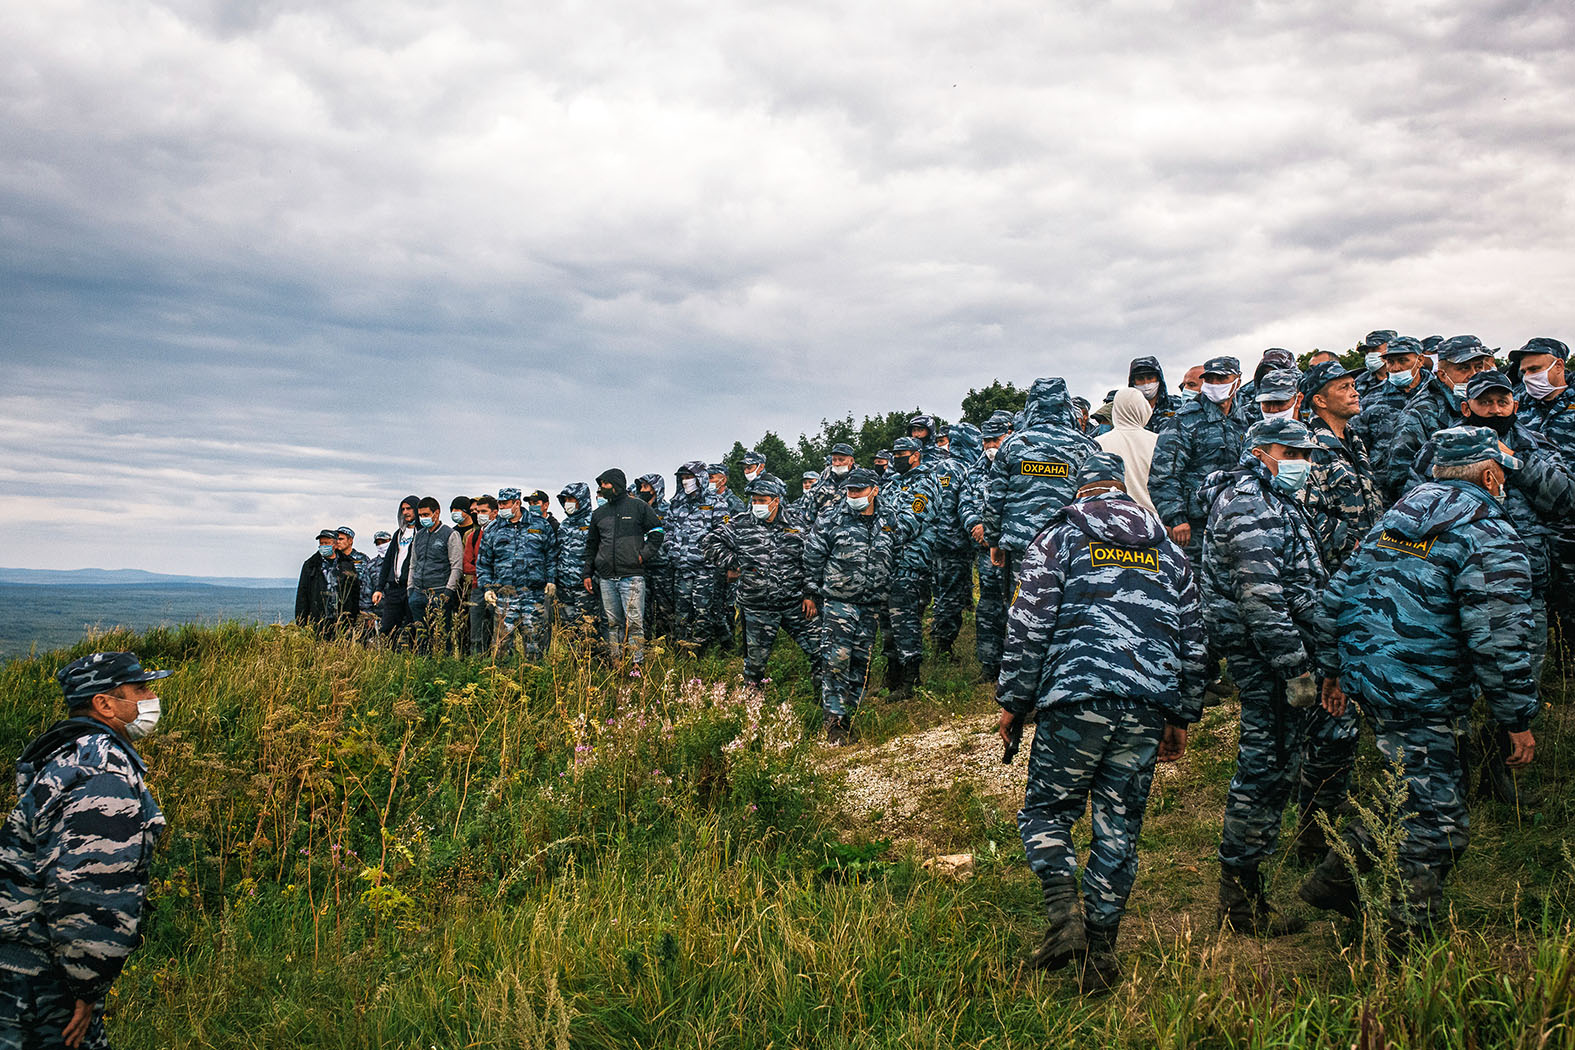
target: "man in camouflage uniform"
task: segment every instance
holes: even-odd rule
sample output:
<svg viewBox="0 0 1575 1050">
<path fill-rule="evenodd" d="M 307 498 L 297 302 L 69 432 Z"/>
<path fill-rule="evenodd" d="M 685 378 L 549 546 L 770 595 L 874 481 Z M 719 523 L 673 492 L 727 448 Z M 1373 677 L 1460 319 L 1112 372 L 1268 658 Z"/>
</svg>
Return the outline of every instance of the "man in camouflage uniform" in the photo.
<svg viewBox="0 0 1575 1050">
<path fill-rule="evenodd" d="M 924 460 L 923 444 L 915 437 L 903 437 L 892 443 L 892 469 L 880 491 L 880 500 L 898 515 L 911 515 L 917 522 L 916 532 L 898 546 L 886 607 L 879 616 L 886 664 L 886 684 L 892 700 L 908 699 L 919 684 L 923 649 L 922 618 L 931 587 L 932 560 L 942 527 L 940 489 L 932 469 Z"/>
<path fill-rule="evenodd" d="M 1331 575 L 1340 568 L 1385 509 L 1364 444 L 1350 421 L 1360 412 L 1355 376 L 1334 360 L 1311 367 L 1298 386 L 1312 417 L 1307 429 L 1319 447 L 1312 452 L 1312 468 L 1300 498 L 1315 533 L 1322 561 Z M 1305 864 L 1317 863 L 1327 847 L 1317 813 L 1322 811 L 1334 814 L 1344 809 L 1359 737 L 1356 705 L 1349 705 L 1337 718 L 1319 704 L 1308 711 L 1298 787 L 1299 819 L 1295 842 L 1296 857 Z"/>
<path fill-rule="evenodd" d="M 1388 453 L 1397 432 L 1406 406 L 1412 396 L 1427 383 L 1433 374 L 1417 340 L 1408 336 L 1395 336 L 1386 343 L 1382 352 L 1385 364 L 1384 380 L 1361 394 L 1362 412 L 1353 422 L 1370 453 L 1381 490 L 1387 500 L 1391 501 L 1399 494 L 1386 489 L 1384 483 L 1388 476 Z"/>
<path fill-rule="evenodd" d="M 1446 339 L 1438 346 L 1438 368 L 1417 389 L 1401 412 L 1392 440 L 1381 458 L 1379 482 L 1382 491 L 1392 499 L 1404 491 L 1414 457 L 1425 442 L 1439 430 L 1459 425 L 1468 382 L 1472 375 L 1493 367 L 1492 353 L 1476 336 L 1464 335 Z"/>
<path fill-rule="evenodd" d="M 647 623 L 651 625 L 647 633 L 652 637 L 667 635 L 671 631 L 676 603 L 674 570 L 669 551 L 664 547 L 659 547 L 651 564 L 647 565 Z M 651 473 L 636 478 L 634 495 L 651 506 L 664 524 L 671 507 L 665 497 L 665 479 L 661 474 Z"/>
<path fill-rule="evenodd" d="M 749 450 L 744 453 L 741 460 L 742 469 L 745 479 L 747 496 L 747 484 L 766 474 L 767 461 L 765 455 L 755 450 Z"/>
<path fill-rule="evenodd" d="M 1269 348 L 1264 353 L 1254 373 L 1254 378 L 1241 386 L 1239 399 L 1248 427 L 1265 417 L 1262 406 L 1261 385 L 1270 373 L 1296 370 L 1294 355 L 1282 348 Z M 1283 377 L 1280 382 L 1283 390 Z"/>
<path fill-rule="evenodd" d="M 939 518 L 934 565 L 934 616 L 932 626 L 932 639 L 937 656 L 950 661 L 953 657 L 952 650 L 961 628 L 964 612 L 973 602 L 973 581 L 974 543 L 959 519 L 958 510 L 967 473 L 982 453 L 979 429 L 968 422 L 950 426 L 947 434 L 948 446 L 945 452 L 937 451 L 934 476 L 939 489 Z"/>
<path fill-rule="evenodd" d="M 1317 699 L 1312 646 L 1319 599 L 1327 579 L 1314 532 L 1297 499 L 1310 467 L 1310 455 L 1320 448 L 1299 420 L 1261 420 L 1248 431 L 1237 468 L 1211 476 L 1205 486 L 1204 505 L 1210 508 L 1202 549 L 1202 592 L 1209 643 L 1224 654 L 1240 691 L 1241 708 L 1237 766 L 1227 797 L 1219 855 L 1221 866 L 1219 924 L 1241 932 L 1275 936 L 1296 931 L 1306 924 L 1281 917 L 1267 900 L 1260 867 L 1275 851 L 1285 806 L 1295 785 L 1306 711 Z"/>
<path fill-rule="evenodd" d="M 1263 375 L 1254 386 L 1252 422 L 1266 418 L 1300 419 L 1301 398 L 1299 392 L 1300 372 L 1294 368 L 1271 370 Z"/>
<path fill-rule="evenodd" d="M 371 593 L 365 589 L 370 561 L 367 555 L 354 549 L 355 532 L 351 527 L 343 525 L 336 528 L 335 541 L 335 551 L 340 558 L 348 558 L 354 566 L 358 582 L 358 598 L 354 615 L 347 615 L 347 627 L 353 627 L 363 613 L 372 611 Z"/>
<path fill-rule="evenodd" d="M 1364 371 L 1356 376 L 1355 382 L 1358 396 L 1364 400 L 1371 394 L 1386 380 L 1387 368 L 1382 355 L 1388 341 L 1396 337 L 1397 333 L 1392 330 L 1377 330 L 1369 333 L 1357 347 L 1364 355 Z"/>
<path fill-rule="evenodd" d="M 920 443 L 922 451 L 928 456 L 933 456 L 937 441 L 936 426 L 933 417 L 926 414 L 917 414 L 908 420 L 907 435 Z M 891 452 L 896 453 L 895 443 Z"/>
<path fill-rule="evenodd" d="M 1247 424 L 1238 396 L 1241 371 L 1238 359 L 1224 356 L 1210 359 L 1203 366 L 1201 396 L 1178 409 L 1169 426 L 1160 432 L 1150 469 L 1148 493 L 1172 540 L 1184 548 L 1196 570 L 1208 508 L 1202 497 L 1204 479 L 1216 471 L 1229 470 L 1237 465 Z"/>
<path fill-rule="evenodd" d="M 318 550 L 303 563 L 296 592 L 295 623 L 313 627 L 319 637 L 332 638 L 342 632 L 352 631 L 359 614 L 360 600 L 360 580 L 355 563 L 347 556 L 340 556 L 334 547 L 338 536 L 333 529 L 321 529 L 317 536 Z"/>
<path fill-rule="evenodd" d="M 991 467 L 983 513 L 984 535 L 991 548 L 992 560 L 1002 568 L 1006 595 L 1012 595 L 1014 566 L 1049 519 L 1075 497 L 1077 475 L 1083 461 L 1099 447 L 1078 429 L 1065 382 L 1059 377 L 1036 378 L 1028 394 L 1022 424 L 1001 445 Z"/>
<path fill-rule="evenodd" d="M 1469 823 L 1454 726 L 1480 693 L 1510 737 L 1509 767 L 1529 765 L 1536 745 L 1529 727 L 1538 707 L 1528 636 L 1530 569 L 1523 543 L 1498 503 L 1506 489 L 1506 472 L 1521 469 L 1490 428 L 1464 426 L 1443 430 L 1433 437 L 1433 480 L 1407 492 L 1385 515 L 1328 589 L 1323 601 L 1328 640 L 1319 650 L 1322 667 L 1365 712 L 1384 760 L 1401 765 L 1408 791 L 1399 854 L 1403 882 L 1391 908 L 1391 946 L 1401 950 L 1414 936 L 1426 934 L 1443 909 L 1442 883 L 1467 846 Z M 1301 897 L 1314 906 L 1356 916 L 1358 895 L 1352 875 L 1332 850 L 1298 890 Z M 1347 831 L 1360 869 L 1369 868 L 1376 845 L 1359 824 Z"/>
<path fill-rule="evenodd" d="M 873 467 L 876 473 L 883 478 L 890 472 L 890 463 L 892 454 L 890 449 L 882 449 L 877 451 L 873 459 Z"/>
<path fill-rule="evenodd" d="M 519 627 L 527 660 L 539 660 L 550 643 L 551 624 L 545 587 L 558 576 L 558 553 L 552 526 L 529 505 L 523 507 L 519 488 L 499 489 L 500 504 L 515 511 L 508 518 L 491 524 L 484 533 L 477 559 L 477 584 L 487 605 L 495 609 L 498 617 L 494 638 L 495 653 L 510 646 L 512 633 Z"/>
<path fill-rule="evenodd" d="M 1086 952 L 1079 979 L 1085 991 L 1106 990 L 1121 977 L 1114 953 L 1119 925 L 1135 878 L 1138 841 L 1156 762 L 1178 759 L 1184 750 L 1187 727 L 1200 717 L 1207 654 L 1198 591 L 1190 565 L 1157 518 L 1125 495 L 1122 457 L 1102 450 L 1087 457 L 1080 471 L 1076 501 L 1055 514 L 1024 555 L 997 692 L 1001 735 L 1010 747 L 1029 712 L 1038 709 L 1024 804 L 1017 819 L 1030 866 L 1039 877 L 1050 924 L 1031 962 L 1052 970 Z M 1091 800 L 1093 837 L 1079 901 L 1072 830 Z"/>
<path fill-rule="evenodd" d="M 845 478 L 845 498 L 822 512 L 804 544 L 805 617 L 812 619 L 819 615 L 821 636 L 822 701 L 829 744 L 840 745 L 850 742 L 853 716 L 864 695 L 879 612 L 886 605 L 898 547 L 917 533 L 917 522 L 911 513 L 900 517 L 879 500 L 879 477 L 868 468 L 855 468 Z"/>
<path fill-rule="evenodd" d="M 807 491 L 804 501 L 805 505 L 800 513 L 806 527 L 812 527 L 819 516 L 825 509 L 841 500 L 847 475 L 856 467 L 855 452 L 850 444 L 838 442 L 829 451 L 827 468 Z"/>
<path fill-rule="evenodd" d="M 153 850 L 166 824 L 146 785 L 146 767 L 130 741 L 153 730 L 161 704 L 147 684 L 172 672 L 144 670 L 134 653 L 96 653 L 71 662 L 57 674 L 69 715 L 32 741 L 17 761 L 17 802 L 0 832 L 0 1050 L 34 1047 L 108 1047 L 102 1016 L 105 997 L 129 955 L 140 944 Z"/>
<path fill-rule="evenodd" d="M 980 427 L 982 452 L 965 474 L 958 497 L 957 515 L 959 523 L 969 538 L 979 578 L 979 595 L 975 616 L 976 658 L 980 666 L 979 682 L 994 683 L 998 676 L 1006 626 L 1006 604 L 1003 567 L 992 560 L 984 523 L 984 510 L 993 463 L 1009 431 L 1010 414 L 999 410 Z"/>
<path fill-rule="evenodd" d="M 1526 548 L 1531 580 L 1529 601 L 1535 617 L 1528 631 L 1533 681 L 1540 683 L 1548 639 L 1548 605 L 1553 544 L 1575 517 L 1575 482 L 1565 458 L 1549 441 L 1517 422 L 1515 398 L 1509 379 L 1495 369 L 1472 375 L 1461 403 L 1466 424 L 1490 428 L 1507 447 L 1519 467 L 1505 466 L 1506 483 L 1501 507 Z M 1502 760 L 1508 753 L 1508 737 L 1501 726 L 1484 733 L 1481 766 L 1482 789 L 1505 802 L 1517 801 L 1516 787 Z M 1430 439 L 1414 458 L 1407 490 L 1426 484 L 1432 480 L 1437 447 Z"/>
<path fill-rule="evenodd" d="M 690 461 L 681 466 L 675 476 L 677 484 L 664 527 L 666 537 L 672 548 L 671 558 L 675 573 L 675 632 L 679 641 L 700 647 L 719 641 L 713 634 L 715 627 L 711 609 L 718 601 L 718 570 L 706 563 L 703 548 L 704 540 L 730 517 L 727 503 L 713 492 L 706 478 L 707 465 L 700 461 Z"/>
<path fill-rule="evenodd" d="M 737 582 L 745 636 L 744 680 L 748 686 L 759 688 L 763 683 L 766 665 L 779 630 L 785 630 L 810 660 L 812 677 L 819 689 L 820 644 L 817 621 L 806 615 L 803 558 L 805 531 L 785 509 L 786 486 L 772 474 L 760 474 L 746 486 L 751 511 L 726 523 L 711 534 L 703 545 L 707 560 Z"/>
<path fill-rule="evenodd" d="M 366 638 L 373 638 L 377 633 L 380 617 L 374 601 L 374 597 L 381 574 L 384 559 L 393 535 L 386 530 L 377 530 L 373 536 L 375 553 L 362 564 L 360 575 L 360 613 L 361 633 Z"/>
<path fill-rule="evenodd" d="M 558 530 L 557 566 L 555 604 L 557 621 L 577 632 L 578 636 L 593 636 L 598 632 L 600 623 L 600 603 L 596 596 L 582 587 L 582 574 L 591 517 L 594 507 L 588 486 L 582 482 L 574 482 L 564 486 L 557 497 L 565 516 Z"/>
<path fill-rule="evenodd" d="M 1543 436 L 1570 462 L 1575 462 L 1575 392 L 1567 382 L 1566 372 L 1569 349 L 1564 342 L 1548 337 L 1537 337 L 1529 340 L 1522 348 L 1509 354 L 1511 374 L 1519 376 L 1523 389 L 1518 411 L 1520 423 L 1527 429 Z M 1566 662 L 1570 650 L 1575 647 L 1575 526 L 1565 525 L 1554 542 L 1551 558 L 1552 585 L 1549 613 L 1557 626 Z"/>
<path fill-rule="evenodd" d="M 725 652 L 733 652 L 737 614 L 737 583 L 726 578 L 725 574 L 719 574 L 715 582 L 715 597 L 707 609 L 708 637 Z M 708 479 L 714 499 L 727 508 L 722 520 L 723 524 L 745 513 L 745 504 L 738 496 L 728 491 L 728 469 L 723 463 L 713 463 L 708 466 Z M 765 457 L 755 454 L 763 464 Z"/>
<path fill-rule="evenodd" d="M 1152 411 L 1145 429 L 1157 434 L 1168 426 L 1176 411 L 1181 407 L 1182 399 L 1173 395 L 1168 391 L 1162 367 L 1157 357 L 1143 356 L 1130 361 L 1127 385 L 1135 388 L 1144 395 Z M 1113 391 L 1107 403 L 1113 400 Z"/>
</svg>

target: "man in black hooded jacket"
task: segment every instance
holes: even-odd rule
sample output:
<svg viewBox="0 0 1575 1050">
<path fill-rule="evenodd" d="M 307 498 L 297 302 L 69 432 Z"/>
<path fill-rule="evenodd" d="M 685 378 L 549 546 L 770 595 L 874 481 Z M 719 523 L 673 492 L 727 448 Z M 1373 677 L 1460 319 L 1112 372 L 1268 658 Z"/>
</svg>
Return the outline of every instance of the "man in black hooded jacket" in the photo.
<svg viewBox="0 0 1575 1050">
<path fill-rule="evenodd" d="M 410 494 L 399 504 L 396 527 L 389 549 L 384 557 L 372 603 L 380 615 L 379 634 L 387 637 L 415 624 L 408 601 L 408 593 L 414 540 L 419 528 L 416 521 L 420 497 Z"/>
<path fill-rule="evenodd" d="M 626 474 L 615 467 L 597 477 L 598 505 L 592 515 L 586 543 L 583 582 L 587 592 L 599 585 L 610 651 L 615 661 L 625 656 L 636 665 L 642 661 L 644 638 L 644 607 L 646 566 L 660 546 L 663 538 L 663 519 L 650 504 L 628 495 Z"/>
</svg>

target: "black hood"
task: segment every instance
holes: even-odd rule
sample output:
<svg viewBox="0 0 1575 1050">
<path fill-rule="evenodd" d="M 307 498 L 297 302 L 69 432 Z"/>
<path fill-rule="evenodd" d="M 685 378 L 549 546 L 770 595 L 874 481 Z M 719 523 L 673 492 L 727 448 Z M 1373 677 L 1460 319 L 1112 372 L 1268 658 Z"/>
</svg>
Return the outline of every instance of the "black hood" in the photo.
<svg viewBox="0 0 1575 1050">
<path fill-rule="evenodd" d="M 409 495 L 401 501 L 399 506 L 396 510 L 396 532 L 405 525 L 401 511 L 405 505 L 409 505 L 414 516 L 411 523 L 412 527 L 419 527 L 419 507 L 420 497 L 416 495 Z"/>
<path fill-rule="evenodd" d="M 626 495 L 628 490 L 626 475 L 621 469 L 612 468 L 599 475 L 596 479 L 597 485 L 608 484 L 612 486 L 616 495 Z"/>
</svg>

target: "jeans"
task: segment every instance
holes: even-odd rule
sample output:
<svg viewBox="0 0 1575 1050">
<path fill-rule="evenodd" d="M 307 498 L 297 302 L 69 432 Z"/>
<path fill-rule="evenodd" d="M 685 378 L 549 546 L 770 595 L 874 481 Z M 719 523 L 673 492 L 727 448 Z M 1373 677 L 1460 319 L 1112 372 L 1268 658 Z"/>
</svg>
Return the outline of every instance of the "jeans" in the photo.
<svg viewBox="0 0 1575 1050">
<path fill-rule="evenodd" d="M 643 660 L 645 578 L 641 576 L 629 576 L 615 579 L 597 578 L 602 606 L 606 623 L 607 639 L 611 656 L 615 661 L 626 657 L 636 665 Z"/>
</svg>

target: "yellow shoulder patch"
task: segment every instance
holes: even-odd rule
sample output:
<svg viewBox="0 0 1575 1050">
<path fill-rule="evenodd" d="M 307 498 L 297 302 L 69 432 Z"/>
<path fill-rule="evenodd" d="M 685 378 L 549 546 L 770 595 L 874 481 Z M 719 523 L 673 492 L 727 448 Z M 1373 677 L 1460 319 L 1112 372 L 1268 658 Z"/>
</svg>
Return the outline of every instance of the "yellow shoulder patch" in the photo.
<svg viewBox="0 0 1575 1050">
<path fill-rule="evenodd" d="M 1057 461 L 1039 461 L 1023 460 L 1020 465 L 1019 474 L 1026 476 L 1055 477 L 1061 478 L 1070 477 L 1070 468 L 1068 463 Z"/>
<path fill-rule="evenodd" d="M 1097 568 L 1104 567 L 1130 568 L 1155 573 L 1160 572 L 1158 548 L 1130 548 L 1090 541 L 1089 550 L 1092 565 Z"/>
<path fill-rule="evenodd" d="M 1432 547 L 1436 541 L 1436 537 L 1430 537 L 1424 541 L 1413 541 L 1384 529 L 1376 542 L 1377 547 L 1398 551 L 1424 560 L 1428 558 Z"/>
<path fill-rule="evenodd" d="M 914 496 L 911 506 L 914 513 L 923 513 L 927 505 L 927 496 L 921 493 Z"/>
</svg>

